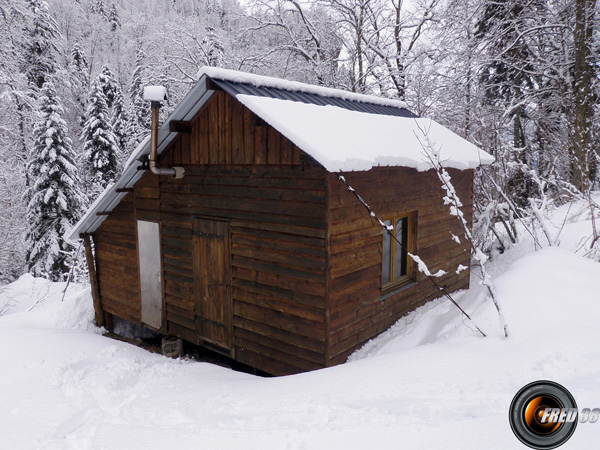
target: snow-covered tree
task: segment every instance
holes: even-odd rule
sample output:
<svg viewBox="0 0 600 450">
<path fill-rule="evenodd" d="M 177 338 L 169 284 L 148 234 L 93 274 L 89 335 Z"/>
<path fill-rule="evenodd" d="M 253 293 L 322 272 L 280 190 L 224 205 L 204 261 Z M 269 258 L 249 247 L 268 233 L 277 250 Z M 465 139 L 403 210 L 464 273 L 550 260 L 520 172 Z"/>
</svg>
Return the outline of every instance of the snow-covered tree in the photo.
<svg viewBox="0 0 600 450">
<path fill-rule="evenodd" d="M 42 87 L 47 77 L 55 72 L 57 67 L 56 57 L 55 53 L 57 52 L 56 42 L 59 36 L 58 26 L 56 22 L 49 12 L 49 8 L 47 2 L 43 0 L 27 0 L 29 9 L 32 11 L 32 22 L 27 26 L 26 31 L 28 35 L 27 42 L 24 43 L 23 70 L 26 74 L 30 84 L 38 88 Z"/>
<path fill-rule="evenodd" d="M 97 14 L 104 18 L 106 18 L 107 17 L 106 8 L 103 0 L 92 0 L 91 9 L 91 11 L 95 14 Z"/>
<path fill-rule="evenodd" d="M 92 196 L 114 181 L 118 173 L 118 145 L 112 129 L 106 98 L 104 92 L 104 87 L 100 76 L 96 76 L 91 86 L 85 123 L 81 138 L 83 145 L 85 165 L 89 176 L 88 182 L 93 185 L 88 187 L 88 191 Z"/>
<path fill-rule="evenodd" d="M 129 89 L 130 103 L 132 110 L 130 115 L 130 122 L 131 141 L 134 146 L 141 141 L 149 131 L 151 114 L 149 102 L 143 100 L 143 89 L 145 85 L 145 62 L 146 56 L 141 46 L 136 53 L 135 65 Z"/>
<path fill-rule="evenodd" d="M 69 69 L 72 96 L 75 104 L 78 110 L 77 113 L 79 117 L 79 126 L 83 126 L 85 119 L 85 113 L 87 98 L 87 93 L 89 89 L 89 63 L 85 53 L 79 44 L 75 44 L 72 49 L 71 56 L 71 63 Z"/>
<path fill-rule="evenodd" d="M 129 118 L 127 109 L 124 103 L 124 100 L 120 86 L 115 95 L 113 102 L 111 120 L 112 131 L 113 131 L 119 150 L 119 160 L 127 159 L 128 156 L 127 151 L 130 143 L 131 135 L 130 130 L 131 122 Z"/>
<path fill-rule="evenodd" d="M 35 140 L 27 167 L 27 171 L 31 184 L 27 194 L 29 201 L 27 209 L 28 228 L 26 238 L 27 249 L 26 258 L 29 271 L 36 276 L 45 276 L 52 280 L 59 280 L 69 271 L 71 246 L 62 237 L 78 220 L 82 211 L 83 201 L 78 189 L 77 169 L 75 165 L 75 158 L 68 135 L 67 125 L 62 118 L 64 112 L 52 81 L 48 79 L 43 85 L 40 96 L 39 115 L 34 131 Z"/>
<path fill-rule="evenodd" d="M 110 24 L 110 28 L 112 32 L 114 32 L 121 28 L 121 22 L 117 7 L 114 3 L 109 7 L 108 16 L 108 20 Z"/>
<path fill-rule="evenodd" d="M 594 148 L 593 127 L 595 112 L 593 85 L 594 75 L 598 76 L 598 59 L 592 57 L 592 50 L 596 26 L 596 0 L 575 0 L 575 20 L 573 32 L 574 50 L 573 79 L 572 87 L 573 93 L 572 136 L 570 150 L 571 179 L 574 185 L 581 191 L 589 190 L 590 183 L 596 176 L 600 152 Z"/>
<path fill-rule="evenodd" d="M 213 27 L 207 26 L 206 29 L 206 35 L 202 41 L 201 46 L 204 52 L 204 56 L 206 65 L 214 67 L 222 67 L 224 62 L 225 49 Z"/>
<path fill-rule="evenodd" d="M 112 130 L 119 148 L 121 154 L 127 145 L 128 119 L 121 86 L 113 73 L 107 66 L 103 66 L 98 78 L 102 87 L 111 119 Z"/>
<path fill-rule="evenodd" d="M 323 2 L 288 2 L 284 0 L 249 0 L 248 5 L 248 22 L 242 29 L 242 33 L 238 40 L 243 46 L 243 51 L 248 54 L 243 58 L 243 66 L 249 70 L 264 71 L 266 66 L 271 73 L 287 77 L 291 76 L 302 81 L 336 87 L 347 85 L 350 72 L 340 59 L 343 47 L 343 40 L 337 22 L 337 17 L 333 17 L 331 4 Z"/>
<path fill-rule="evenodd" d="M 99 75 L 98 76 L 106 101 L 108 108 L 112 108 L 116 97 L 118 96 L 118 92 L 121 90 L 118 82 L 115 76 L 108 66 L 103 66 Z"/>
</svg>

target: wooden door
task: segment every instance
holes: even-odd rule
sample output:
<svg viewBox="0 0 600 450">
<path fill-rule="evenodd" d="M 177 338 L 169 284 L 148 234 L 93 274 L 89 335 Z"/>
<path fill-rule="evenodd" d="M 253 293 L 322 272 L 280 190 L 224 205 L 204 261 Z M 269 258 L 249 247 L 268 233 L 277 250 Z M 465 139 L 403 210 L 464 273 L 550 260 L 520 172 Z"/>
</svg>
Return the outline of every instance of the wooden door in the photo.
<svg viewBox="0 0 600 450">
<path fill-rule="evenodd" d="M 200 338 L 218 346 L 230 350 L 233 342 L 233 318 L 231 288 L 231 267 L 229 225 L 228 221 L 207 219 L 195 219 L 193 227 L 193 238 L 195 290 L 196 329 Z"/>
</svg>

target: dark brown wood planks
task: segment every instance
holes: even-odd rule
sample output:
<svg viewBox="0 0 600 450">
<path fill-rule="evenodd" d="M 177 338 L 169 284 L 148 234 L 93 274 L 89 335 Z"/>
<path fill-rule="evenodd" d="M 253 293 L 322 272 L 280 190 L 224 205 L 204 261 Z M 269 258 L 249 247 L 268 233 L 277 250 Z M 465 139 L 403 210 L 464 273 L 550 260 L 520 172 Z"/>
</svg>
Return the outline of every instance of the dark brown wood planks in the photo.
<svg viewBox="0 0 600 450">
<path fill-rule="evenodd" d="M 136 225 L 132 193 L 125 196 L 114 210 L 93 235 L 94 239 L 97 267 L 97 273 L 101 302 L 103 310 L 114 315 L 138 324 L 141 324 L 140 305 L 140 292 L 137 248 Z"/>
<path fill-rule="evenodd" d="M 328 278 L 330 304 L 328 338 L 328 366 L 344 362 L 350 353 L 390 326 L 403 315 L 430 300 L 441 295 L 431 282 L 419 272 L 416 277 L 416 283 L 389 295 L 381 296 L 382 230 L 379 224 L 369 216 L 366 210 L 338 179 L 335 174 L 329 174 L 329 198 L 330 266 Z M 434 171 L 423 172 L 401 167 L 379 167 L 365 172 L 355 172 L 344 174 L 349 183 L 380 218 L 406 212 L 417 211 L 417 253 L 428 265 L 432 273 L 442 268 L 449 273 L 437 281 L 451 291 L 468 287 L 469 271 L 465 270 L 458 274 L 454 273 L 459 263 L 469 267 L 470 254 L 463 238 L 460 224 L 442 201 L 443 192 Z M 472 171 L 449 170 L 454 185 L 463 202 L 466 219 L 471 221 Z M 461 236 L 461 245 L 456 244 L 452 239 L 452 234 Z"/>
</svg>

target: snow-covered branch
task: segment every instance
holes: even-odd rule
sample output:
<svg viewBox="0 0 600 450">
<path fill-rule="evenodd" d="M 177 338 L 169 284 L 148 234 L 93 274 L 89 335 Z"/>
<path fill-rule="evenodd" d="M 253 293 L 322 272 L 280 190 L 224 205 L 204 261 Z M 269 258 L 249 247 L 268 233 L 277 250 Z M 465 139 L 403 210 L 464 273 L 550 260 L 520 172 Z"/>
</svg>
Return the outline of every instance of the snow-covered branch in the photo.
<svg viewBox="0 0 600 450">
<path fill-rule="evenodd" d="M 434 143 L 430 139 L 428 131 L 421 128 L 417 124 L 421 137 L 415 132 L 423 150 L 423 154 L 437 175 L 446 194 L 443 198 L 444 204 L 449 206 L 449 213 L 457 218 L 462 228 L 466 240 L 470 247 L 473 259 L 477 261 L 481 276 L 481 284 L 486 288 L 491 299 L 497 311 L 501 327 L 505 337 L 508 337 L 508 325 L 505 318 L 503 310 L 500 304 L 494 289 L 491 277 L 487 271 L 485 263 L 487 262 L 488 258 L 480 249 L 474 245 L 471 230 L 460 208 L 463 206 L 461 201 L 451 181 L 451 177 L 445 168 L 443 167 L 440 155 L 440 148 L 436 148 Z"/>
</svg>

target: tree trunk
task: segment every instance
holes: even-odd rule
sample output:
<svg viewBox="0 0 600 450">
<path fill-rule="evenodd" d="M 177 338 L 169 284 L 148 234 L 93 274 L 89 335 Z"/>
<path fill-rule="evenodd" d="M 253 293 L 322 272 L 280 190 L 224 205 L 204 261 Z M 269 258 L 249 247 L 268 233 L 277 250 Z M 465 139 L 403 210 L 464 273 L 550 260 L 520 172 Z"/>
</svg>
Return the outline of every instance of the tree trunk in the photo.
<svg viewBox="0 0 600 450">
<path fill-rule="evenodd" d="M 596 167 L 592 144 L 592 135 L 591 131 L 593 118 L 592 75 L 592 67 L 590 63 L 593 22 L 596 0 L 575 0 L 574 54 L 573 85 L 574 96 L 572 137 L 570 146 L 571 170 L 571 179 L 575 187 L 582 191 L 587 189 L 591 180 L 595 174 Z"/>
</svg>

